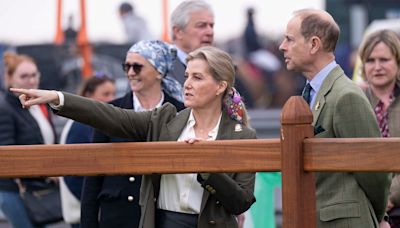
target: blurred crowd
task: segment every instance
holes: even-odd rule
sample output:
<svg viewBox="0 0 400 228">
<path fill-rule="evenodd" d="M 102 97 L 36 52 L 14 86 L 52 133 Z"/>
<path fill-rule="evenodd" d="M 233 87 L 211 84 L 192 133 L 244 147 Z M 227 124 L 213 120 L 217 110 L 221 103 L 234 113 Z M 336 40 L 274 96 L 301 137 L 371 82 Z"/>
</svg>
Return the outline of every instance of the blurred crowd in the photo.
<svg viewBox="0 0 400 228">
<path fill-rule="evenodd" d="M 246 105 L 250 109 L 280 108 L 291 95 L 299 95 L 304 84 L 304 80 L 298 75 L 285 69 L 282 54 L 278 49 L 280 40 L 273 40 L 264 34 L 259 36 L 255 19 L 256 9 L 249 7 L 244 11 L 242 16 L 246 18 L 246 24 L 242 31 L 240 36 L 222 43 L 215 43 L 214 38 L 214 30 L 204 35 L 198 34 L 198 36 L 209 36 L 209 43 L 226 50 L 234 59 L 237 69 L 236 85 L 239 91 L 244 96 Z M 75 93 L 82 79 L 82 60 L 79 48 L 76 41 L 78 33 L 74 28 L 74 16 L 69 16 L 64 32 L 64 45 L 27 45 L 16 47 L 0 46 L 0 54 L 7 49 L 30 55 L 37 61 L 42 74 L 41 88 L 60 89 Z M 106 43 L 92 44 L 93 55 L 91 60 L 93 71 L 106 73 L 116 80 L 117 96 L 121 96 L 127 89 L 124 73 L 119 66 L 124 57 L 127 48 L 138 41 L 158 38 L 150 33 L 145 20 L 136 13 L 134 5 L 127 3 L 122 3 L 118 11 L 119 16 L 126 35 L 126 44 L 119 44 L 115 45 Z M 173 31 L 170 31 L 171 43 L 174 43 Z"/>
</svg>

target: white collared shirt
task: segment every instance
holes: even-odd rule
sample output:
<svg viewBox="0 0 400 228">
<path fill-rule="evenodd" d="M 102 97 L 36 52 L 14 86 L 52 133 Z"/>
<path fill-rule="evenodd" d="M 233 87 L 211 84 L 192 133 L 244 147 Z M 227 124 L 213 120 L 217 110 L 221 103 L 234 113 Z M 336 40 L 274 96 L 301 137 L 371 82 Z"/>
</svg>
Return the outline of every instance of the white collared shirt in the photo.
<svg viewBox="0 0 400 228">
<path fill-rule="evenodd" d="M 199 214 L 200 212 L 203 190 L 200 184 L 197 180 L 197 173 L 193 173 L 189 174 L 165 174 L 161 176 L 160 191 L 158 201 L 158 208 L 171 211 L 193 214 Z M 194 129 L 196 122 L 192 110 L 191 112 L 188 121 L 178 140 L 179 142 L 196 137 Z M 214 128 L 209 132 L 207 141 L 213 141 L 216 139 L 218 132 L 222 114 L 221 115 L 218 122 Z"/>
<path fill-rule="evenodd" d="M 176 46 L 175 47 L 177 50 L 177 57 L 179 58 L 180 62 L 184 64 L 186 67 L 187 63 L 186 65 L 186 59 L 188 55 L 187 53 L 186 53 Z"/>
<path fill-rule="evenodd" d="M 164 99 L 164 94 L 165 93 L 161 92 L 161 98 L 159 102 L 155 107 L 151 109 L 147 109 L 143 108 L 138 98 L 134 92 L 133 95 L 133 107 L 135 112 L 151 111 L 152 110 L 155 108 L 158 108 L 162 106 Z"/>
<path fill-rule="evenodd" d="M 312 89 L 310 92 L 311 101 L 310 102 L 310 107 L 312 108 L 314 105 L 316 97 L 316 95 L 320 89 L 320 88 L 322 84 L 325 79 L 329 74 L 337 65 L 336 61 L 334 60 L 328 64 L 316 74 L 314 78 L 310 81 L 306 80 L 308 81 L 305 83 L 310 83 Z"/>
</svg>

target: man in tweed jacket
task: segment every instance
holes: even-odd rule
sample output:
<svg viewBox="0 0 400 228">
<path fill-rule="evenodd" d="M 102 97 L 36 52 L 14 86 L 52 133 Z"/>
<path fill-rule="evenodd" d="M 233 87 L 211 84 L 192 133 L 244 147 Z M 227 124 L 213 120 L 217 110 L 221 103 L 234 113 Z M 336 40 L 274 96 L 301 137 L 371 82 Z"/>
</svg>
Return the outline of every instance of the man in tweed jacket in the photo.
<svg viewBox="0 0 400 228">
<path fill-rule="evenodd" d="M 326 11 L 307 9 L 296 11 L 287 26 L 285 37 L 279 49 L 284 52 L 285 62 L 289 70 L 295 70 L 302 73 L 311 87 L 311 91 L 307 97 L 313 114 L 313 121 L 316 137 L 335 138 L 380 137 L 380 134 L 373 111 L 365 95 L 344 73 L 340 66 L 336 64 L 333 52 L 340 33 L 339 27 L 331 16 Z M 385 173 L 364 173 L 327 172 L 316 174 L 317 214 L 317 227 L 378 227 L 383 218 L 390 181 L 390 175 Z"/>
</svg>

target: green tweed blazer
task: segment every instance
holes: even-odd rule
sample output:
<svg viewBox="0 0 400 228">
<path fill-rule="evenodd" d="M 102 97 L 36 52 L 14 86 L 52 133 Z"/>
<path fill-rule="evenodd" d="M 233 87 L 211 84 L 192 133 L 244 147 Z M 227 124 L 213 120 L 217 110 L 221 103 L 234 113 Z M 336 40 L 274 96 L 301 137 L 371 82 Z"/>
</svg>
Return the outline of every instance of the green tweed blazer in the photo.
<svg viewBox="0 0 400 228">
<path fill-rule="evenodd" d="M 98 102 L 71 94 L 64 93 L 65 101 L 63 108 L 56 114 L 87 124 L 115 137 L 122 137 L 126 138 L 130 137 L 142 139 L 148 141 L 177 141 L 188 120 L 190 113 L 190 109 L 186 109 L 178 113 L 173 105 L 168 103 L 153 111 L 145 112 L 135 112 L 131 110 L 118 108 L 106 103 Z M 228 227 L 233 228 L 237 227 L 236 215 L 243 213 L 255 202 L 254 191 L 255 173 L 212 173 L 207 180 L 199 181 L 204 189 L 198 223 L 198 227 L 205 228 L 209 227 L 222 228 Z M 155 228 L 155 212 L 160 184 L 161 175 L 153 174 L 155 175 L 143 175 L 139 203 L 141 206 L 141 218 L 139 227 L 148 228 Z M 228 115 L 223 112 L 218 134 L 217 135 L 217 140 L 239 139 L 253 139 L 257 136 L 254 131 L 239 123 L 231 119 Z"/>
<path fill-rule="evenodd" d="M 382 173 L 318 172 L 316 176 L 317 214 L 317 227 L 326 228 L 349 227 L 363 227 L 361 228 L 377 227 L 385 212 L 391 175 L 387 173 Z M 316 137 L 333 138 L 380 137 L 380 132 L 376 122 L 374 113 L 368 100 L 362 90 L 352 81 L 346 76 L 340 66 L 336 66 L 329 74 L 323 82 L 320 89 L 317 93 L 315 102 L 312 108 L 314 127 L 317 131 Z"/>
</svg>

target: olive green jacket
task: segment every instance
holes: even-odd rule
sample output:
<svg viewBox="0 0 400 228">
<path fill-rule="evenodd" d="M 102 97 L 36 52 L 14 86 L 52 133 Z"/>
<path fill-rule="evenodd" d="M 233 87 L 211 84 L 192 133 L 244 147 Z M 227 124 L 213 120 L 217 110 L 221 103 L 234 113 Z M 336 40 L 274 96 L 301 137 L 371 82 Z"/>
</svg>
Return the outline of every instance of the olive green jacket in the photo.
<svg viewBox="0 0 400 228">
<path fill-rule="evenodd" d="M 173 105 L 167 103 L 161 107 L 149 112 L 135 112 L 131 110 L 121 109 L 105 103 L 98 102 L 64 92 L 65 102 L 63 107 L 57 114 L 95 127 L 112 136 L 125 138 L 130 137 L 142 139 L 149 141 L 177 141 L 182 131 L 186 125 L 190 114 L 190 109 L 186 109 L 178 113 Z M 199 181 L 204 189 L 198 223 L 198 227 L 235 228 L 237 224 L 235 215 L 243 213 L 255 202 L 255 198 L 253 194 L 254 188 L 255 177 L 254 173 L 212 173 L 207 180 Z M 155 212 L 160 184 L 161 175 L 153 174 L 155 175 L 145 175 L 142 179 L 141 191 L 139 204 L 141 205 L 142 213 L 141 219 L 139 227 L 148 228 L 155 228 Z M 223 112 L 222 118 L 220 124 L 217 140 L 238 139 L 252 139 L 256 138 L 255 132 L 233 120 Z"/>
<path fill-rule="evenodd" d="M 327 228 L 334 227 L 361 227 L 365 228 L 374 227 L 378 227 L 378 223 L 384 216 L 390 182 L 390 174 L 381 173 L 320 172 L 316 174 L 317 208 L 317 227 Z M 343 70 L 337 65 L 325 79 L 316 95 L 316 99 L 312 108 L 313 118 L 313 124 L 318 133 L 315 137 L 332 138 L 380 137 L 380 132 L 375 117 L 374 113 L 368 100 L 362 90 L 344 74 Z"/>
</svg>

